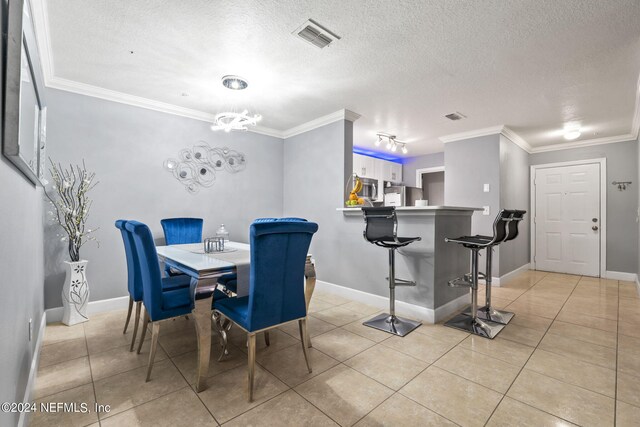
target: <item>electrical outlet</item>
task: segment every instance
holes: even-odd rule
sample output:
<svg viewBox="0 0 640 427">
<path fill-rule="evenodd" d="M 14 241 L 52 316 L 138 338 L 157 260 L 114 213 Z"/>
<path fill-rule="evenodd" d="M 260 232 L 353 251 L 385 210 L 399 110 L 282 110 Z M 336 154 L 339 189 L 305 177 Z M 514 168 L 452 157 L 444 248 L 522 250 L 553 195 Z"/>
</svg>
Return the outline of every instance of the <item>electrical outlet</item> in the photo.
<svg viewBox="0 0 640 427">
<path fill-rule="evenodd" d="M 483 212 L 482 214 L 486 216 L 490 215 L 490 206 L 483 206 Z"/>
<path fill-rule="evenodd" d="M 486 193 L 490 192 L 490 184 L 486 183 L 485 183 L 483 187 L 483 191 Z"/>
<path fill-rule="evenodd" d="M 30 318 L 29 321 L 29 342 L 32 341 L 33 331 L 33 325 L 32 318 Z"/>
</svg>

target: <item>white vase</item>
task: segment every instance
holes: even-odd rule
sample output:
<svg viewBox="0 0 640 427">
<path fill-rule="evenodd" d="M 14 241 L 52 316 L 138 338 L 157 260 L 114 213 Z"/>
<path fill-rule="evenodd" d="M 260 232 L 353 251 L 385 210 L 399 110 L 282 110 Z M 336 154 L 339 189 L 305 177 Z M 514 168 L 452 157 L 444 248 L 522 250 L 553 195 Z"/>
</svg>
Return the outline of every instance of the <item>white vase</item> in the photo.
<svg viewBox="0 0 640 427">
<path fill-rule="evenodd" d="M 86 277 L 87 260 L 82 260 L 77 262 L 71 262 L 65 261 L 66 267 L 66 278 L 62 293 L 63 307 L 63 314 L 62 323 L 69 326 L 88 321 L 87 312 L 87 307 L 89 299 L 89 288 Z"/>
</svg>

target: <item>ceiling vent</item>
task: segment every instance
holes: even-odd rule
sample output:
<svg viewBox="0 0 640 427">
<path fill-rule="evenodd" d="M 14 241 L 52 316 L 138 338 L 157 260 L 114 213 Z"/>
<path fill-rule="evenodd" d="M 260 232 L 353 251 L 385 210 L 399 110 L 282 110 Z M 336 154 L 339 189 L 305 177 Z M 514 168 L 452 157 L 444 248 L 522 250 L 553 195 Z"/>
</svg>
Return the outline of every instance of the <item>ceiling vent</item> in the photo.
<svg viewBox="0 0 640 427">
<path fill-rule="evenodd" d="M 460 120 L 467 117 L 458 112 L 454 112 L 446 115 L 444 116 L 450 120 L 455 121 Z"/>
<path fill-rule="evenodd" d="M 337 35 L 318 23 L 311 19 L 310 19 L 291 33 L 307 42 L 321 49 L 326 47 L 336 40 L 340 40 L 341 37 Z"/>
</svg>

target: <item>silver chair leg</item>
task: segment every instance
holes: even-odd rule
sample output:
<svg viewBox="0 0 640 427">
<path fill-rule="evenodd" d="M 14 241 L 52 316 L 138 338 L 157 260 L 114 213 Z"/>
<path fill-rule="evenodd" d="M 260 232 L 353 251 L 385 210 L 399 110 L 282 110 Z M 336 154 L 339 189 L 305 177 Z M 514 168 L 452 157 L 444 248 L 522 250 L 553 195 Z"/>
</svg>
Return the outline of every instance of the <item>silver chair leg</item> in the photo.
<svg viewBox="0 0 640 427">
<path fill-rule="evenodd" d="M 128 307 L 128 311 L 124 328 L 123 333 L 125 335 L 129 324 L 132 312 L 133 304 L 134 302 L 132 297 L 130 295 Z"/>
<path fill-rule="evenodd" d="M 486 289 L 485 306 L 478 309 L 477 316 L 482 319 L 492 321 L 503 324 L 508 324 L 515 315 L 513 312 L 493 309 L 491 303 L 492 277 L 492 258 L 493 248 L 489 246 L 486 251 L 486 286 L 485 284 Z"/>
<path fill-rule="evenodd" d="M 297 322 L 299 322 L 299 328 L 304 357 L 309 373 L 312 373 L 312 370 L 309 358 L 307 349 L 308 345 L 308 338 L 306 324 L 306 319 L 301 319 Z"/>
<path fill-rule="evenodd" d="M 389 278 L 390 300 L 390 313 L 383 313 L 363 323 L 363 325 L 367 326 L 389 333 L 403 337 L 421 325 L 421 322 L 418 322 L 407 319 L 400 318 L 395 315 L 395 249 L 389 249 Z"/>
<path fill-rule="evenodd" d="M 148 312 L 145 309 L 145 314 L 142 332 L 141 336 L 137 350 L 137 354 L 140 354 L 143 343 L 145 339 L 147 330 L 150 320 Z"/>
<path fill-rule="evenodd" d="M 132 352 L 134 348 L 136 338 L 140 319 L 140 314 L 142 301 L 137 301 L 136 304 L 135 321 L 132 339 L 131 341 L 130 352 Z"/>
<path fill-rule="evenodd" d="M 255 371 L 255 365 L 256 343 L 256 335 L 249 332 L 248 337 L 248 402 L 253 402 L 253 391 Z"/>
<path fill-rule="evenodd" d="M 308 323 L 309 322 L 305 321 L 305 332 L 307 339 L 307 348 L 312 348 L 312 344 L 309 333 L 308 332 Z M 308 316 L 307 319 L 308 321 Z"/>
<path fill-rule="evenodd" d="M 478 309 L 477 299 L 478 283 L 478 264 L 479 248 L 471 248 L 472 254 L 471 295 L 471 309 L 470 316 L 462 313 L 454 317 L 445 323 L 444 325 L 469 332 L 473 334 L 492 339 L 506 326 L 489 320 L 482 320 L 477 317 Z"/>
<path fill-rule="evenodd" d="M 270 342 L 269 331 L 265 331 L 264 333 L 264 337 L 266 346 L 270 346 Z"/>
<path fill-rule="evenodd" d="M 147 371 L 146 382 L 150 381 L 150 377 L 154 361 L 156 351 L 159 332 L 160 324 L 159 322 L 152 322 L 152 331 L 150 352 L 148 366 Z"/>
</svg>

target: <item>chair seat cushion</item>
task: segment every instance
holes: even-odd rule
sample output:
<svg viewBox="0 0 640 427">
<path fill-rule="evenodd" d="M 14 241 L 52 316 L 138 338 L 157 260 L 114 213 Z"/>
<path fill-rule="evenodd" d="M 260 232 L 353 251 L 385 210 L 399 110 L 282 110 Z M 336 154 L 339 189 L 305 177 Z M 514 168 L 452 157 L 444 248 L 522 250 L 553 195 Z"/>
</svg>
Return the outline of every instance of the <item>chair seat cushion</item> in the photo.
<svg viewBox="0 0 640 427">
<path fill-rule="evenodd" d="M 163 291 L 168 291 L 182 288 L 190 286 L 191 278 L 187 275 L 182 274 L 180 275 L 162 278 L 162 285 Z"/>
<path fill-rule="evenodd" d="M 405 246 L 415 241 L 421 240 L 421 237 L 396 237 L 394 240 L 394 236 L 383 236 L 371 241 L 379 246 L 390 247 L 400 247 Z"/>
<path fill-rule="evenodd" d="M 169 291 L 164 291 L 162 294 L 162 306 L 163 310 L 172 310 L 180 308 L 191 308 L 191 301 L 190 290 L 188 287 Z"/>
<path fill-rule="evenodd" d="M 248 330 L 248 310 L 249 296 L 243 296 L 245 297 L 228 298 L 217 301 L 214 301 L 214 308 L 220 312 L 225 316 L 242 327 Z"/>
</svg>

